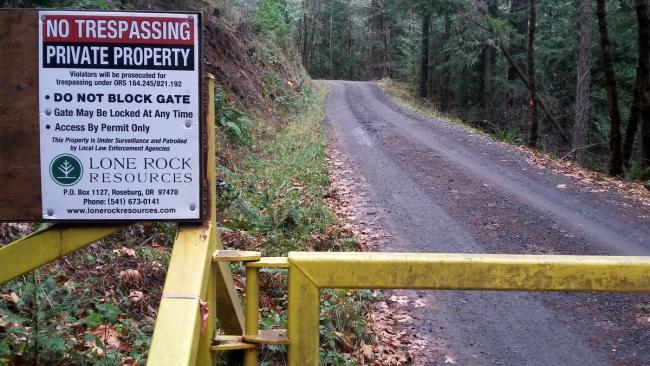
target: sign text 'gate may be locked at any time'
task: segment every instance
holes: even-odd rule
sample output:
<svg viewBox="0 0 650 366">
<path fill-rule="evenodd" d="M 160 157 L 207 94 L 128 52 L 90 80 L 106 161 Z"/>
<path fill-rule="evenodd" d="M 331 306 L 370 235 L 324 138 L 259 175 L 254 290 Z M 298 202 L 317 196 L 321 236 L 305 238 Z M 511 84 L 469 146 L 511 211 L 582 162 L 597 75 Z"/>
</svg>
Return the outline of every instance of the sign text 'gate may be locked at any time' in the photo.
<svg viewBox="0 0 650 366">
<path fill-rule="evenodd" d="M 199 14 L 110 12 L 40 11 L 39 16 L 39 92 L 42 208 L 44 220 L 124 220 L 195 219 L 200 217 L 201 166 L 200 151 L 200 121 L 199 32 Z"/>
</svg>

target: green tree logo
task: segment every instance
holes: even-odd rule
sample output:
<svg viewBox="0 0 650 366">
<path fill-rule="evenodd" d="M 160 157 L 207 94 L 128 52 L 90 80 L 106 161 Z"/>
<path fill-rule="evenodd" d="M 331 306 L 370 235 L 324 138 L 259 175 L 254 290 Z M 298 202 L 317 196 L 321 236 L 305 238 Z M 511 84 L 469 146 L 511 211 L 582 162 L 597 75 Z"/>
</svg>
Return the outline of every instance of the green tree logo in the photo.
<svg viewBox="0 0 650 366">
<path fill-rule="evenodd" d="M 55 157 L 50 164 L 49 172 L 52 179 L 58 184 L 64 186 L 70 186 L 76 184 L 81 179 L 83 171 L 83 167 L 80 160 L 75 156 L 67 154 L 62 154 Z"/>
</svg>

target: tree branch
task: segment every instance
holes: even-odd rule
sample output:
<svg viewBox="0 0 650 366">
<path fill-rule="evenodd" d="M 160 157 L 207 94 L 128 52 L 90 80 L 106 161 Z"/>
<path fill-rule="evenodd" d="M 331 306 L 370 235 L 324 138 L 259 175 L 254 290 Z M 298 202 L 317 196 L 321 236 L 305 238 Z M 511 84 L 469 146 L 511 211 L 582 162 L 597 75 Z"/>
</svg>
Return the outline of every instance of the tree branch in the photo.
<svg viewBox="0 0 650 366">
<path fill-rule="evenodd" d="M 540 107 L 547 117 L 557 129 L 560 134 L 560 136 L 564 142 L 569 143 L 570 141 L 568 134 L 566 132 L 553 116 L 550 113 L 547 109 L 545 105 L 537 93 L 535 95 L 535 101 Z M 525 84 L 526 88 L 530 90 L 530 85 L 526 77 L 520 67 L 516 63 L 511 55 L 502 45 L 499 41 L 498 48 L 506 58 L 509 63 L 515 71 L 519 79 Z"/>
<path fill-rule="evenodd" d="M 508 62 L 514 69 L 518 77 L 530 92 L 530 85 L 527 78 L 512 56 L 502 44 L 501 39 L 494 29 L 491 27 L 487 27 L 479 22 L 469 17 L 467 18 L 477 26 L 488 32 L 494 37 L 496 45 L 490 42 L 490 45 L 498 49 L 506 58 Z M 535 93 L 535 101 L 540 107 L 544 113 L 558 131 L 562 140 L 566 143 L 570 143 L 570 139 L 568 134 L 550 113 L 541 99 L 538 93 Z M 483 16 L 488 16 L 484 11 Z"/>
</svg>

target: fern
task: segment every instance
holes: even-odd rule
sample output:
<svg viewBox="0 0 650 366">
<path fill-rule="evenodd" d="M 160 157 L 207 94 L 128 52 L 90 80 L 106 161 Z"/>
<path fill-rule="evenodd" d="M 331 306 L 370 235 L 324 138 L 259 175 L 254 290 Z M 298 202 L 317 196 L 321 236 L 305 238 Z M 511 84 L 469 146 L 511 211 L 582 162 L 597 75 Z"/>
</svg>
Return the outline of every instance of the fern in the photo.
<svg viewBox="0 0 650 366">
<path fill-rule="evenodd" d="M 250 129 L 251 121 L 247 115 L 230 105 L 226 98 L 226 93 L 223 87 L 217 86 L 215 89 L 215 95 L 216 123 L 223 132 L 230 143 L 236 146 L 245 145 L 249 145 L 251 141 L 251 136 Z"/>
</svg>

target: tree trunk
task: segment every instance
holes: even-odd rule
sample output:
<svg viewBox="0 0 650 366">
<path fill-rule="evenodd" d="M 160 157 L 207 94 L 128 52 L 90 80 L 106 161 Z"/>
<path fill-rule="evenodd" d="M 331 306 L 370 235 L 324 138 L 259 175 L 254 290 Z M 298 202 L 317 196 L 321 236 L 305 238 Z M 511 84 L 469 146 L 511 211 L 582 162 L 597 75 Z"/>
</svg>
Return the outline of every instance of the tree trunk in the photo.
<svg viewBox="0 0 650 366">
<path fill-rule="evenodd" d="M 308 11 L 307 6 L 305 1 L 303 0 L 303 7 L 302 30 L 301 34 L 302 38 L 302 44 L 301 51 L 302 60 L 304 67 L 308 67 L 307 63 L 308 45 L 309 34 L 308 33 L 309 28 L 308 27 Z"/>
<path fill-rule="evenodd" d="M 637 64 L 635 84 L 633 92 L 633 99 L 631 105 L 625 132 L 622 148 L 622 155 L 624 166 L 629 166 L 634 146 L 634 142 L 638 128 L 641 112 L 640 108 L 643 85 L 641 78 L 641 73 Z"/>
<path fill-rule="evenodd" d="M 353 14 L 349 13 L 348 22 L 348 32 L 347 51 L 349 60 L 353 60 L 353 29 L 352 31 L 353 24 L 352 19 L 352 15 Z M 355 75 L 355 68 L 348 64 L 346 66 L 348 71 L 347 78 L 350 80 L 354 80 L 355 77 L 359 79 L 360 75 Z"/>
<path fill-rule="evenodd" d="M 311 57 L 313 53 L 314 49 L 315 41 L 315 37 L 317 33 L 314 29 L 316 23 L 320 16 L 322 2 L 317 0 L 316 4 L 316 8 L 312 10 L 312 14 L 308 16 L 307 14 L 308 8 L 304 9 L 305 13 L 304 18 L 306 22 L 305 25 L 305 38 L 304 42 L 305 46 L 305 51 L 304 60 L 303 64 L 306 66 L 310 64 Z M 309 33 L 309 37 L 307 37 L 307 28 L 313 31 Z"/>
<path fill-rule="evenodd" d="M 645 97 L 641 107 L 641 118 L 642 122 L 641 129 L 641 142 L 642 146 L 641 157 L 641 167 L 645 168 L 650 167 L 650 85 L 646 85 L 645 92 Z"/>
<path fill-rule="evenodd" d="M 575 119 L 572 134 L 572 147 L 575 152 L 575 157 L 576 161 L 582 162 L 584 154 L 581 150 L 586 144 L 586 134 L 589 120 L 591 67 L 592 59 L 591 51 L 592 31 L 592 0 L 581 0 L 580 8 L 579 31 L 577 66 L 577 83 L 576 88 Z"/>
<path fill-rule="evenodd" d="M 482 101 L 484 114 L 483 117 L 486 121 L 492 119 L 492 68 L 495 63 L 495 53 L 493 48 L 489 43 L 482 48 L 482 71 L 483 75 L 482 86 Z M 489 16 L 494 17 L 498 16 L 497 0 L 489 0 L 485 5 Z"/>
<path fill-rule="evenodd" d="M 389 21 L 385 15 L 382 24 L 382 31 L 384 35 L 384 70 L 385 76 L 391 77 L 391 69 L 390 65 L 391 61 L 390 46 L 390 29 L 391 27 Z"/>
<path fill-rule="evenodd" d="M 370 34 L 369 38 L 370 44 L 370 75 L 372 79 L 380 79 L 386 75 L 386 54 L 385 43 L 383 6 L 381 0 L 371 0 L 370 11 Z"/>
<path fill-rule="evenodd" d="M 641 118 L 642 122 L 641 131 L 642 135 L 641 136 L 642 151 L 641 152 L 641 167 L 645 168 L 650 167 L 650 86 L 646 85 L 645 94 L 645 101 L 642 105 L 641 110 Z"/>
<path fill-rule="evenodd" d="M 527 33 L 527 20 L 524 15 L 527 5 L 527 0 L 512 0 L 509 11 L 510 15 L 510 21 L 513 27 L 519 34 L 523 34 Z M 524 49 L 522 44 L 512 41 L 510 48 L 515 57 L 523 53 Z M 516 80 L 517 76 L 516 69 L 511 65 L 508 70 L 508 80 Z"/>
<path fill-rule="evenodd" d="M 628 166 L 632 154 L 635 135 L 638 128 L 639 121 L 641 118 L 642 130 L 642 147 L 641 166 L 650 166 L 650 138 L 647 133 L 650 133 L 650 117 L 647 110 L 650 104 L 650 21 L 648 17 L 648 0 L 636 0 L 636 12 L 638 24 L 638 63 L 636 71 L 636 76 L 635 87 L 633 95 L 633 101 L 631 105 L 622 152 L 624 164 Z M 645 117 L 643 114 L 645 110 Z"/>
<path fill-rule="evenodd" d="M 430 28 L 431 14 L 426 14 L 428 15 L 423 16 L 422 23 L 421 55 L 420 64 L 420 73 L 419 92 L 419 96 L 424 98 L 428 97 L 428 82 L 429 60 L 429 36 Z"/>
<path fill-rule="evenodd" d="M 528 146 L 535 148 L 537 146 L 539 125 L 536 97 L 536 85 L 534 59 L 534 42 L 536 26 L 536 0 L 530 0 L 529 32 L 528 33 L 528 50 L 527 54 L 528 64 L 528 76 L 530 96 L 529 104 L 530 108 L 530 126 L 528 140 Z"/>
<path fill-rule="evenodd" d="M 334 65 L 333 62 L 333 10 L 334 9 L 330 8 L 329 35 L 329 63 L 332 70 L 331 74 L 335 74 L 338 70 Z M 335 78 L 338 79 L 338 75 L 336 75 Z"/>
<path fill-rule="evenodd" d="M 491 84 L 492 68 L 493 48 L 488 45 L 483 47 L 482 54 L 483 71 L 482 90 L 482 101 L 484 114 L 484 119 L 488 120 L 491 116 L 491 105 L 492 91 Z"/>
<path fill-rule="evenodd" d="M 443 72 L 441 88 L 441 93 L 440 101 L 441 109 L 443 112 L 448 110 L 452 99 L 451 90 L 449 86 L 450 82 L 450 74 L 449 70 Z M 446 66 L 449 60 L 449 53 L 445 48 L 446 42 L 450 39 L 451 35 L 451 21 L 450 16 L 446 15 L 444 19 L 444 40 L 442 44 L 443 52 L 443 62 Z"/>
<path fill-rule="evenodd" d="M 517 65 L 512 56 L 501 44 L 498 45 L 499 49 L 506 58 L 509 64 L 515 71 L 516 76 L 522 81 L 528 90 L 530 90 L 529 80 L 519 66 Z M 562 127 L 550 113 L 545 106 L 545 105 L 537 94 L 535 101 L 536 103 L 555 127 L 559 133 L 561 138 L 564 142 L 569 143 L 569 138 L 567 134 Z"/>
<path fill-rule="evenodd" d="M 622 173 L 622 159 L 621 136 L 621 118 L 619 108 L 616 82 L 614 70 L 613 59 L 607 26 L 606 15 L 606 0 L 597 0 L 597 15 L 599 28 L 601 48 L 608 100 L 610 124 L 610 161 L 609 174 L 616 177 Z"/>
</svg>

